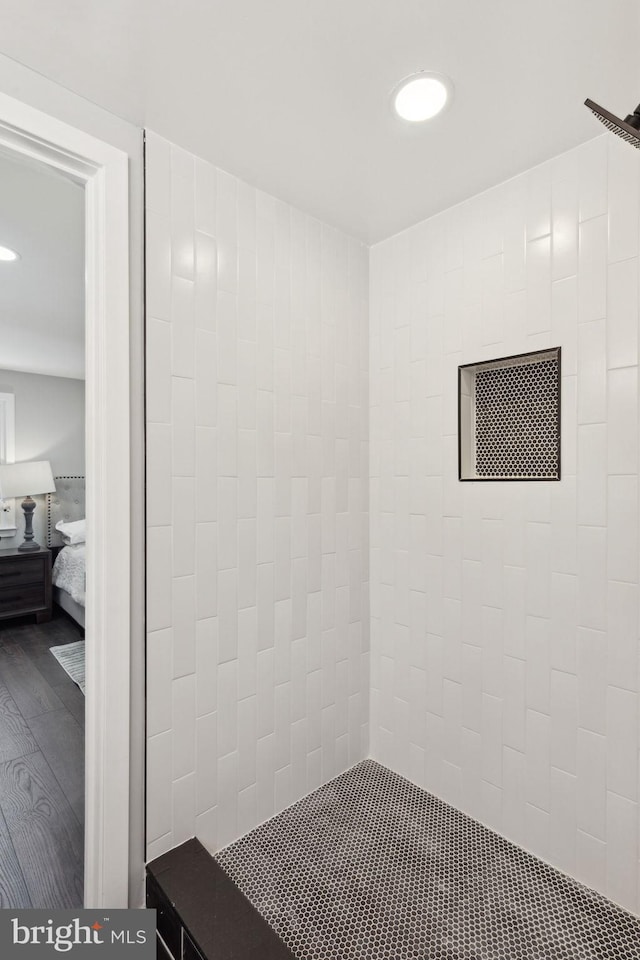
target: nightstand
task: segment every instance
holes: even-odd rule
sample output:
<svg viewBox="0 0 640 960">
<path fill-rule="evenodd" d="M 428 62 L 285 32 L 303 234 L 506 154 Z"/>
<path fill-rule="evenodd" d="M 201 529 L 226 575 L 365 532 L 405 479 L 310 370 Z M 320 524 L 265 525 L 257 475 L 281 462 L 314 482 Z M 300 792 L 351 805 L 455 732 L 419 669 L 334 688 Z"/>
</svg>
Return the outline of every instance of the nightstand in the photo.
<svg viewBox="0 0 640 960">
<path fill-rule="evenodd" d="M 0 620 L 15 617 L 34 614 L 38 623 L 50 620 L 52 615 L 51 552 L 46 548 L 41 548 L 37 551 L 21 552 L 17 549 L 0 550 Z"/>
</svg>

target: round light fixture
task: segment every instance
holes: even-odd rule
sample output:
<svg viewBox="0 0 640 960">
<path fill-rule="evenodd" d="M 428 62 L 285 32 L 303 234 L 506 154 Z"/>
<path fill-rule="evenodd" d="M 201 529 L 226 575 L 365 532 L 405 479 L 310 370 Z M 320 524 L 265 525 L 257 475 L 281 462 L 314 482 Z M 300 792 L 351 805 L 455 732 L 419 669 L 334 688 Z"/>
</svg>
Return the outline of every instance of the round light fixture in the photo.
<svg viewBox="0 0 640 960">
<path fill-rule="evenodd" d="M 452 84 L 447 78 L 439 74 L 421 71 L 404 79 L 397 85 L 392 94 L 392 101 L 395 112 L 403 119 L 414 123 L 423 122 L 434 117 L 441 112 L 451 97 L 452 91 Z"/>
<path fill-rule="evenodd" d="M 9 262 L 15 261 L 19 259 L 19 254 L 15 251 L 7 247 L 0 245 L 0 261 Z"/>
</svg>

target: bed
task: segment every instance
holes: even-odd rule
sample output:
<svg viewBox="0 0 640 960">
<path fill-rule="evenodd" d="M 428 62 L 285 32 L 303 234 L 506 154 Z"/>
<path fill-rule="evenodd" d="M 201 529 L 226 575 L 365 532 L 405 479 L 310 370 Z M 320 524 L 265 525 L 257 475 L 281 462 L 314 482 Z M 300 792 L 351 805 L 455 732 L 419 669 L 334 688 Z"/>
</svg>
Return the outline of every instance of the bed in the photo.
<svg viewBox="0 0 640 960">
<path fill-rule="evenodd" d="M 80 476 L 54 477 L 56 492 L 47 496 L 47 544 L 54 554 L 54 562 L 52 576 L 54 601 L 84 629 L 85 623 L 85 583 L 86 579 L 85 542 L 67 545 L 62 534 L 56 527 L 61 522 L 68 523 L 85 519 L 85 478 Z"/>
</svg>

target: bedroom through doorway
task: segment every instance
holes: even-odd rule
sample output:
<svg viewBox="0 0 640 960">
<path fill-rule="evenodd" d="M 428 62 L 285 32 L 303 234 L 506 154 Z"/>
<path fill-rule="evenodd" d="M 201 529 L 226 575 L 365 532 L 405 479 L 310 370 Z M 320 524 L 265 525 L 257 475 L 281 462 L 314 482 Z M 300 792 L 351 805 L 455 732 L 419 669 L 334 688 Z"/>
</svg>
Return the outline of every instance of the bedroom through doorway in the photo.
<svg viewBox="0 0 640 960">
<path fill-rule="evenodd" d="M 41 161 L 4 149 L 0 153 L 0 908 L 80 908 L 84 902 L 85 796 L 85 590 L 86 583 L 85 330 L 85 184 L 80 180 Z"/>
</svg>

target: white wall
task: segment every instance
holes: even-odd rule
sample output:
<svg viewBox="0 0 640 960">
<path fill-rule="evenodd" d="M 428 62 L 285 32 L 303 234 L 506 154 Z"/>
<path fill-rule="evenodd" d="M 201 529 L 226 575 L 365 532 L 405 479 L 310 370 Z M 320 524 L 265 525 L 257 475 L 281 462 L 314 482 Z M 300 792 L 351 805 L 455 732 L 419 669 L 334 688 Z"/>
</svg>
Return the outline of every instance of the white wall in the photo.
<svg viewBox="0 0 640 960">
<path fill-rule="evenodd" d="M 147 153 L 148 757 L 148 855 L 150 859 L 195 834 L 212 852 L 366 755 L 368 706 L 368 336 L 368 253 L 366 247 L 151 134 L 147 135 Z"/>
<path fill-rule="evenodd" d="M 371 470 L 372 750 L 373 756 L 629 908 L 638 909 L 638 203 L 640 164 L 637 153 L 611 135 L 593 141 L 374 247 L 371 253 Z M 457 364 L 562 345 L 562 480 L 557 483 L 460 483 L 457 479 Z"/>
<path fill-rule="evenodd" d="M 0 393 L 12 393 L 15 398 L 15 462 L 30 460 L 49 460 L 54 476 L 73 475 L 85 475 L 85 386 L 82 380 L 37 375 L 28 373 L 0 370 Z M 37 542 L 46 546 L 46 496 L 37 496 L 34 517 L 34 534 Z M 17 536 L 0 539 L 0 549 L 17 548 L 24 538 L 24 515 L 17 499 L 16 504 Z"/>
<path fill-rule="evenodd" d="M 85 463 L 85 385 L 83 380 L 39 375 L 0 369 L 0 391 L 15 394 L 15 462 L 26 460 L 49 460 L 54 475 L 84 475 Z"/>
</svg>

